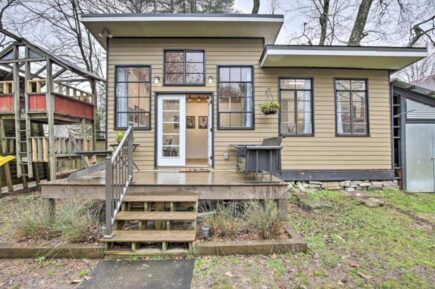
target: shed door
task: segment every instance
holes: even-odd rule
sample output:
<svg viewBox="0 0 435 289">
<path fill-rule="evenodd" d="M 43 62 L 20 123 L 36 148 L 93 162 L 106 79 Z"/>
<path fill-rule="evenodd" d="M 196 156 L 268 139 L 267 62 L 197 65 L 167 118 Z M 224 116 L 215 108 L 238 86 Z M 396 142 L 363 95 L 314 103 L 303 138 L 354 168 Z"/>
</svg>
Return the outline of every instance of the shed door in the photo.
<svg viewBox="0 0 435 289">
<path fill-rule="evenodd" d="M 406 124 L 406 189 L 410 192 L 435 192 L 435 187 L 434 160 L 435 154 L 435 124 Z"/>
</svg>

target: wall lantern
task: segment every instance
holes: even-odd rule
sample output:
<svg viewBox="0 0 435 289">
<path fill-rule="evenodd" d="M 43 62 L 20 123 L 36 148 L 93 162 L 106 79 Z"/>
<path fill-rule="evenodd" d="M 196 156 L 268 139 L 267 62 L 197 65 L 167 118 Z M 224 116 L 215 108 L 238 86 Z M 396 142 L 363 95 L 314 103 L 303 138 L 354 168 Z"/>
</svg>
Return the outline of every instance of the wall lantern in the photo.
<svg viewBox="0 0 435 289">
<path fill-rule="evenodd" d="M 155 76 L 154 78 L 154 82 L 155 84 L 159 84 L 160 82 L 160 77 L 159 76 Z"/>
<path fill-rule="evenodd" d="M 108 38 L 112 38 L 113 36 L 110 32 L 108 28 L 103 28 L 103 29 L 99 34 L 98 32 L 98 36 L 101 38 L 104 38 L 106 35 Z"/>
<path fill-rule="evenodd" d="M 208 79 L 208 83 L 211 84 L 213 83 L 213 76 L 209 76 Z"/>
</svg>

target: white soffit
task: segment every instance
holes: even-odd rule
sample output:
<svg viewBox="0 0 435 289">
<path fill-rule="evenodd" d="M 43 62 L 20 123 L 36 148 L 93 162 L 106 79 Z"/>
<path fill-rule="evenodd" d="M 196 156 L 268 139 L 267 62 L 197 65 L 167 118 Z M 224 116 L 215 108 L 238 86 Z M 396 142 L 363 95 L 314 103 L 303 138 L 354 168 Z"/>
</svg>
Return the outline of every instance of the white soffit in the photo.
<svg viewBox="0 0 435 289">
<path fill-rule="evenodd" d="M 302 67 L 325 68 L 383 69 L 394 70 L 399 70 L 427 56 L 428 54 L 426 48 L 381 47 L 357 47 L 335 46 L 275 46 L 271 45 L 266 47 L 260 60 L 261 67 Z"/>
<path fill-rule="evenodd" d="M 105 37 L 99 37 L 99 34 L 106 28 L 113 37 L 200 37 L 215 38 L 219 37 L 242 38 L 264 38 L 266 44 L 274 44 L 284 20 L 282 15 L 260 15 L 238 14 L 88 14 L 81 16 L 81 21 L 105 49 L 107 45 Z"/>
</svg>

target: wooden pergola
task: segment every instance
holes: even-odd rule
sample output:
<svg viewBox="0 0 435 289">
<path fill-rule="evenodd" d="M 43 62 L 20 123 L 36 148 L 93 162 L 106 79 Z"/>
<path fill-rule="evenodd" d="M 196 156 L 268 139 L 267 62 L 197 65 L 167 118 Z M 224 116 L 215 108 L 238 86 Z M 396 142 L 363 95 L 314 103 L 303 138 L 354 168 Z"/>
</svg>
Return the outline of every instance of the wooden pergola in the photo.
<svg viewBox="0 0 435 289">
<path fill-rule="evenodd" d="M 87 151 L 95 149 L 96 136 L 97 110 L 97 81 L 106 81 L 93 73 L 81 69 L 77 66 L 24 39 L 4 29 L 0 29 L 1 33 L 12 39 L 11 43 L 0 52 L 0 124 L 1 154 L 15 154 L 17 166 L 17 176 L 23 178 L 23 183 L 28 179 L 33 177 L 33 162 L 39 161 L 48 162 L 49 180 L 56 180 L 57 157 L 61 157 L 60 151 L 72 145 L 68 139 L 60 143 L 55 138 L 55 125 L 73 124 L 92 125 L 92 141 L 85 146 Z M 14 122 L 14 136 L 8 138 L 5 134 L 5 121 Z M 43 124 L 47 124 L 46 138 L 41 138 L 40 134 L 36 136 L 33 129 L 35 125 L 41 128 Z M 40 129 L 41 133 L 44 137 L 44 132 Z"/>
</svg>

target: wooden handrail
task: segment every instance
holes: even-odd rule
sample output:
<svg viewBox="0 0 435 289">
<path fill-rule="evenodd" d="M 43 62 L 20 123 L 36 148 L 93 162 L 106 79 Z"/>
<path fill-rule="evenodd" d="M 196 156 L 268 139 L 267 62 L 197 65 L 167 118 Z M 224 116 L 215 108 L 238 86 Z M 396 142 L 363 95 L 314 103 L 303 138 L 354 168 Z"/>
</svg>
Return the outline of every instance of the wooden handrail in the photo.
<svg viewBox="0 0 435 289">
<path fill-rule="evenodd" d="M 112 155 L 107 157 L 105 162 L 106 194 L 106 219 L 103 233 L 105 238 L 110 238 L 112 235 L 112 228 L 115 221 L 115 218 L 120 209 L 124 197 L 133 178 L 133 127 L 130 125 L 121 141 Z"/>
</svg>

